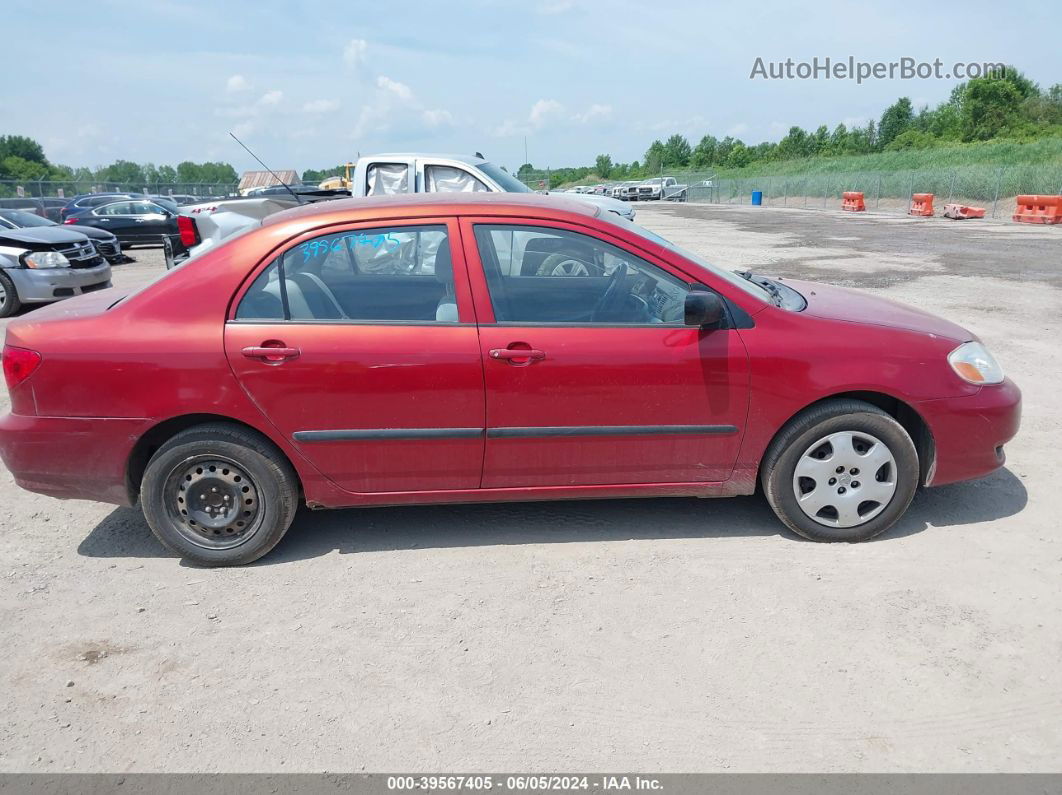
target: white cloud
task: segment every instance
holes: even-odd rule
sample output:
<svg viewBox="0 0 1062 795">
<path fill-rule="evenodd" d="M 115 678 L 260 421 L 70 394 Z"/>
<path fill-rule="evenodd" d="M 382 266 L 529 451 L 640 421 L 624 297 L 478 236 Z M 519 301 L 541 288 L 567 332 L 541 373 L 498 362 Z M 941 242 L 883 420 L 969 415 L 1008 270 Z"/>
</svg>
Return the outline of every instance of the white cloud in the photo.
<svg viewBox="0 0 1062 795">
<path fill-rule="evenodd" d="M 258 101 L 260 105 L 271 106 L 277 105 L 283 100 L 283 92 L 279 90 L 270 90 L 263 95 Z"/>
<path fill-rule="evenodd" d="M 345 63 L 351 66 L 360 66 L 366 64 L 367 40 L 354 38 L 350 40 L 345 47 L 343 53 L 343 59 Z"/>
<path fill-rule="evenodd" d="M 228 78 L 226 85 L 226 90 L 230 93 L 235 93 L 248 90 L 252 87 L 243 75 L 235 74 Z"/>
<path fill-rule="evenodd" d="M 328 99 L 317 99 L 305 103 L 302 108 L 304 112 L 311 113 L 325 113 L 332 112 L 339 109 L 340 105 L 339 101 Z"/>
<path fill-rule="evenodd" d="M 729 135 L 735 137 L 740 136 L 748 132 L 750 126 L 742 121 L 730 127 L 726 132 Z"/>
<path fill-rule="evenodd" d="M 555 100 L 551 99 L 540 99 L 533 105 L 529 114 L 528 120 L 532 127 L 536 129 L 541 128 L 549 118 L 562 112 L 563 106 Z"/>
<path fill-rule="evenodd" d="M 379 75 L 376 81 L 377 87 L 396 96 L 399 100 L 408 101 L 412 99 L 412 91 L 407 85 L 383 75 Z"/>
<path fill-rule="evenodd" d="M 577 114 L 572 118 L 580 124 L 585 124 L 597 120 L 603 120 L 611 117 L 613 112 L 612 106 L 604 104 L 592 104 L 585 112 Z"/>
<path fill-rule="evenodd" d="M 454 118 L 451 112 L 443 109 L 427 109 L 422 112 L 421 116 L 423 120 L 429 127 L 452 126 L 454 123 Z"/>
</svg>

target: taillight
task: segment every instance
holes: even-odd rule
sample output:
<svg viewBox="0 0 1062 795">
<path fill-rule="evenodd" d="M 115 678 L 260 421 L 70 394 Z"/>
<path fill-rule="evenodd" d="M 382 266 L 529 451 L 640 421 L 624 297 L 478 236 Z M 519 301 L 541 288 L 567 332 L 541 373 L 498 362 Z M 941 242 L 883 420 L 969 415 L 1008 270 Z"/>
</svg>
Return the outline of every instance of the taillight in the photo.
<svg viewBox="0 0 1062 795">
<path fill-rule="evenodd" d="M 76 224 L 78 219 L 74 217 L 68 217 L 64 220 L 64 224 Z"/>
<path fill-rule="evenodd" d="M 184 215 L 177 215 L 177 224 L 181 242 L 186 247 L 190 247 L 198 244 L 200 239 L 196 223 L 194 218 Z"/>
<path fill-rule="evenodd" d="M 2 354 L 4 376 L 9 390 L 13 389 L 32 375 L 42 361 L 40 353 L 27 349 L 5 345 Z"/>
</svg>

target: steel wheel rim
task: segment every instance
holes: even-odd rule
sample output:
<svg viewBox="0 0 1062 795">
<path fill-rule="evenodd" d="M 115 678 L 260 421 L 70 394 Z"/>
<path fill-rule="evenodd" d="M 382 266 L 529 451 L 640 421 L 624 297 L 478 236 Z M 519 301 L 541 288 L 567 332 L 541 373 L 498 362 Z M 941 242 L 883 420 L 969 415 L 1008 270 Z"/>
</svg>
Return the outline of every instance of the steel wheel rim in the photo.
<svg viewBox="0 0 1062 795">
<path fill-rule="evenodd" d="M 853 528 L 867 523 L 884 511 L 895 495 L 897 487 L 897 466 L 892 452 L 884 442 L 870 434 L 857 431 L 842 431 L 822 437 L 807 447 L 798 460 L 794 472 L 792 485 L 797 503 L 803 513 L 817 523 L 831 528 Z"/>
<path fill-rule="evenodd" d="M 219 550 L 231 549 L 245 543 L 258 532 L 264 519 L 259 488 L 245 468 L 232 459 L 215 455 L 198 455 L 182 461 L 173 467 L 165 480 L 164 495 L 166 513 L 177 531 L 189 542 L 204 549 Z"/>
<path fill-rule="evenodd" d="M 7 298 L 8 298 L 6 289 L 1 280 L 0 283 L 0 308 L 7 304 Z"/>
</svg>

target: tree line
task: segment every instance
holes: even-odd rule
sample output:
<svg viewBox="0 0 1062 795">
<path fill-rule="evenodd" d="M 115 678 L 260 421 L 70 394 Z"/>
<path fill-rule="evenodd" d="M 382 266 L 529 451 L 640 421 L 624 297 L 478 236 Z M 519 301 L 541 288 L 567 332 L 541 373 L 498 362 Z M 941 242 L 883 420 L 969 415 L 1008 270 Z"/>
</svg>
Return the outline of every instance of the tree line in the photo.
<svg viewBox="0 0 1062 795">
<path fill-rule="evenodd" d="M 553 169 L 550 180 L 553 185 L 580 181 L 592 176 L 602 179 L 617 180 L 655 176 L 666 170 L 740 169 L 754 163 L 939 147 L 958 143 L 999 139 L 1029 140 L 1049 136 L 1062 136 L 1062 82 L 1045 90 L 1010 66 L 1001 75 L 972 79 L 955 87 L 947 100 L 932 108 L 928 106 L 915 110 L 910 99 L 904 96 L 884 110 L 880 118 L 850 129 L 843 123 L 830 128 L 824 124 L 811 132 L 794 125 L 780 141 L 750 145 L 731 135 L 720 139 L 706 133 L 695 146 L 678 133 L 663 141 L 653 140 L 641 161 L 614 162 L 609 154 L 598 155 L 593 166 Z M 518 171 L 519 178 L 533 181 L 538 175 L 533 165 L 525 162 Z"/>
<path fill-rule="evenodd" d="M 42 145 L 29 137 L 18 135 L 1 135 L 0 140 L 0 180 L 16 180 L 24 182 L 34 182 L 40 180 L 101 184 L 117 183 L 131 187 L 194 183 L 235 184 L 240 177 L 229 163 L 213 162 L 196 163 L 186 160 L 174 166 L 148 163 L 140 164 L 125 160 L 118 160 L 113 164 L 93 169 L 52 164 L 46 157 Z"/>
</svg>

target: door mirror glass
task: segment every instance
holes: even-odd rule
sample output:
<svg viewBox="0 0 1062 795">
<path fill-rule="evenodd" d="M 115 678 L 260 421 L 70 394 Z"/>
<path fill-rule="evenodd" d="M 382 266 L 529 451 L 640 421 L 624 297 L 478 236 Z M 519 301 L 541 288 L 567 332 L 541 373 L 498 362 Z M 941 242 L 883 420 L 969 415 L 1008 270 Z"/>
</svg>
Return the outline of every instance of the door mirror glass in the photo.
<svg viewBox="0 0 1062 795">
<path fill-rule="evenodd" d="M 684 308 L 684 325 L 705 328 L 713 328 L 718 326 L 724 317 L 724 310 L 722 302 L 718 295 L 712 292 L 702 291 L 693 291 L 686 294 Z"/>
</svg>

